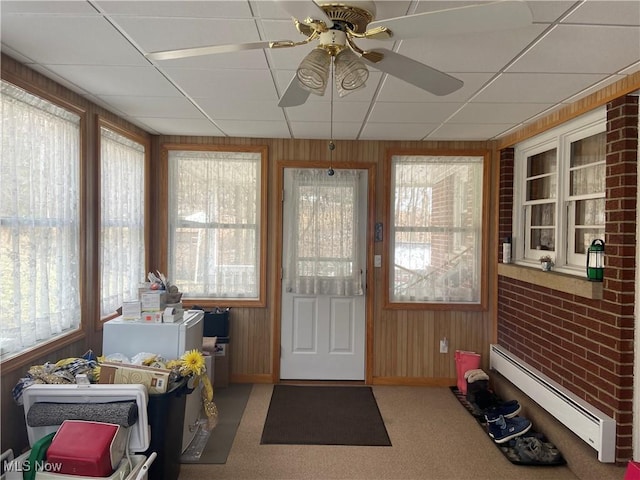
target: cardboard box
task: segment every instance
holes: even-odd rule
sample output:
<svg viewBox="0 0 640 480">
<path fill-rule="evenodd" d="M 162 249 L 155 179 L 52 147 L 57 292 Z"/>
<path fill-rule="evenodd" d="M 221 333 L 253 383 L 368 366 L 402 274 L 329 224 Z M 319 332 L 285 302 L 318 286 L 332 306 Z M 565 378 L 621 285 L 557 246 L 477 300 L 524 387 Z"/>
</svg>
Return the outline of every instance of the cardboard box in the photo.
<svg viewBox="0 0 640 480">
<path fill-rule="evenodd" d="M 141 306 L 143 312 L 152 311 L 157 311 L 164 310 L 166 303 L 166 292 L 159 290 L 151 290 L 149 291 L 143 292 L 140 294 Z"/>
<path fill-rule="evenodd" d="M 146 386 L 149 394 L 165 393 L 168 387 L 170 370 L 137 365 L 126 364 L 115 362 L 104 362 L 101 364 L 99 384 L 141 384 Z"/>
<path fill-rule="evenodd" d="M 229 343 L 216 343 L 213 354 L 214 358 L 214 378 L 215 380 L 214 387 L 228 387 L 230 374 L 229 357 Z"/>
<path fill-rule="evenodd" d="M 139 319 L 141 316 L 141 301 L 125 301 L 122 305 L 122 319 Z"/>
</svg>

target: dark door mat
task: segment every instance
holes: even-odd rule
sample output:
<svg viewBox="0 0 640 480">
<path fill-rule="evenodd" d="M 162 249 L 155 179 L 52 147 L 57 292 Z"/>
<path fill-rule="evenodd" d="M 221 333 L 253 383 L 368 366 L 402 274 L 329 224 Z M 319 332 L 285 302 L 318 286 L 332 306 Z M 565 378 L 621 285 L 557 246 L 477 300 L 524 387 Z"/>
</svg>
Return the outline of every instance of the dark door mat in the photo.
<svg viewBox="0 0 640 480">
<path fill-rule="evenodd" d="M 371 386 L 300 386 L 279 384 L 274 387 L 262 434 L 261 444 L 291 444 L 379 446 L 392 446 Z"/>
<path fill-rule="evenodd" d="M 561 466 L 567 463 L 559 449 L 554 445 L 541 433 L 535 431 L 533 427 L 526 433 L 516 438 L 501 444 L 496 443 L 488 434 L 488 430 L 487 423 L 482 410 L 476 405 L 468 401 L 465 395 L 460 392 L 456 386 L 451 386 L 450 389 L 459 402 L 478 422 L 485 431 L 491 441 L 504 455 L 512 464 L 527 466 Z M 543 460 L 532 459 L 532 457 L 536 457 L 527 446 L 540 449 L 547 452 L 547 459 Z"/>
</svg>

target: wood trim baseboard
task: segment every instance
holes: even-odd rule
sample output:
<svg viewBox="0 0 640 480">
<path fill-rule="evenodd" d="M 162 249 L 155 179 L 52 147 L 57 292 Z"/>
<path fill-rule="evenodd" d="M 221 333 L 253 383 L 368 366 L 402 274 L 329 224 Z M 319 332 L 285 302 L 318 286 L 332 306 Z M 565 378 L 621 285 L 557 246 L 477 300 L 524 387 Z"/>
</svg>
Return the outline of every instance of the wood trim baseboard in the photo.
<svg viewBox="0 0 640 480">
<path fill-rule="evenodd" d="M 230 374 L 230 383 L 247 383 L 266 384 L 270 384 L 274 383 L 273 379 L 271 374 Z M 215 387 L 215 378 L 214 380 L 214 389 Z"/>
<path fill-rule="evenodd" d="M 456 384 L 456 379 L 443 377 L 434 378 L 426 377 L 398 377 L 394 376 L 392 377 L 373 377 L 372 385 L 403 386 L 416 386 L 439 387 L 448 387 Z"/>
</svg>

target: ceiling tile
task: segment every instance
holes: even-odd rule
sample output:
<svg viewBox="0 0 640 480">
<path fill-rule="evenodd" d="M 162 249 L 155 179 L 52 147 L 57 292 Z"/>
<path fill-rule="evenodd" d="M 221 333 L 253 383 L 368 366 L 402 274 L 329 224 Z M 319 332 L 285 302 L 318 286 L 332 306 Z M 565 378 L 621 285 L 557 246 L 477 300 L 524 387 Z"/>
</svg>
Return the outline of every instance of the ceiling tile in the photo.
<svg viewBox="0 0 640 480">
<path fill-rule="evenodd" d="M 1 19 L 2 43 L 39 63 L 67 65 L 148 65 L 146 59 L 104 19 L 97 16 L 35 15 L 3 14 Z"/>
<path fill-rule="evenodd" d="M 614 75 L 604 78 L 602 81 L 594 83 L 593 85 L 587 88 L 582 90 L 578 93 L 574 95 L 563 100 L 563 103 L 569 103 L 574 102 L 588 95 L 592 94 L 601 89 L 615 82 L 623 79 L 626 75 Z M 640 65 L 636 65 L 636 68 L 640 67 Z"/>
<path fill-rule="evenodd" d="M 492 138 L 498 136 L 511 127 L 511 124 L 446 124 L 433 131 L 425 140 L 430 140 L 434 137 L 440 140 L 483 140 Z"/>
<path fill-rule="evenodd" d="M 249 136 L 259 138 L 290 138 L 290 134 L 286 122 L 251 120 L 225 120 L 215 121 L 227 136 L 236 137 L 245 137 Z"/>
<path fill-rule="evenodd" d="M 322 121 L 300 121 L 292 124 L 292 129 L 294 137 L 298 139 L 326 139 L 327 143 L 331 138 L 331 123 Z M 334 122 L 333 127 L 333 140 L 347 140 L 356 138 L 361 128 L 362 124 L 357 122 Z M 340 148 L 339 143 L 336 143 L 336 149 Z M 327 147 L 327 160 L 329 151 Z"/>
<path fill-rule="evenodd" d="M 617 1 L 613 6 L 611 0 L 591 0 L 582 4 L 564 20 L 564 23 L 576 23 L 606 25 L 632 25 L 636 26 L 640 25 L 640 2 L 636 0 Z"/>
<path fill-rule="evenodd" d="M 462 105 L 457 103 L 410 103 L 388 102 L 377 102 L 373 108 L 368 121 L 375 123 L 439 123 L 445 120 L 457 110 Z"/>
<path fill-rule="evenodd" d="M 17 1 L 9 0 L 3 0 L 0 3 L 0 10 L 3 16 L 12 13 L 32 13 L 45 14 L 49 13 L 58 14 L 77 14 L 88 15 L 93 14 L 97 16 L 100 14 L 87 2 L 74 0 L 68 1 L 61 0 L 53 2 L 51 0 L 37 1 L 29 1 L 21 0 Z"/>
<path fill-rule="evenodd" d="M 73 78 L 73 82 L 81 88 L 95 95 L 133 96 L 137 95 L 166 97 L 181 96 L 180 92 L 155 69 L 151 67 L 100 66 L 49 65 L 45 67 L 58 75 L 68 78 Z"/>
<path fill-rule="evenodd" d="M 471 97 L 473 93 L 477 91 L 492 78 L 492 74 L 488 73 L 466 73 L 454 75 L 464 82 L 463 88 L 449 95 L 443 96 L 439 96 L 429 93 L 390 75 L 386 75 L 383 85 L 377 99 L 386 102 L 427 102 L 432 103 L 443 102 L 447 103 L 454 102 L 462 102 Z"/>
<path fill-rule="evenodd" d="M 221 0 L 209 1 L 152 1 L 148 0 L 142 1 L 129 1 L 97 0 L 96 4 L 104 12 L 115 15 L 156 16 L 165 17 L 217 18 L 250 18 L 252 14 L 247 1 L 225 1 Z"/>
<path fill-rule="evenodd" d="M 552 106 L 552 103 L 545 104 L 535 103 L 471 103 L 466 105 L 447 121 L 452 124 L 492 124 L 501 123 L 517 124 L 525 121 Z"/>
<path fill-rule="evenodd" d="M 514 58 L 538 36 L 545 30 L 546 25 L 533 25 L 527 28 L 462 35 L 449 35 L 404 41 L 398 52 L 420 62 L 451 74 L 463 72 L 493 72 L 500 69 Z"/>
<path fill-rule="evenodd" d="M 303 106 L 286 108 L 287 116 L 291 121 L 310 121 L 314 120 L 323 121 L 330 121 L 331 117 L 331 103 L 318 103 L 306 102 Z M 338 120 L 345 122 L 362 122 L 366 115 L 370 105 L 368 102 L 344 102 L 340 100 L 334 100 L 333 114 L 334 122 Z"/>
<path fill-rule="evenodd" d="M 209 121 L 205 119 L 192 119 L 170 118 L 137 117 L 138 121 L 148 126 L 160 134 L 165 135 L 211 136 L 224 136 L 224 134 Z"/>
<path fill-rule="evenodd" d="M 608 74 L 615 73 L 636 61 L 640 55 L 640 29 L 627 27 L 596 27 L 592 26 L 560 25 L 546 36 L 519 60 L 508 69 L 509 72 L 530 72 L 595 73 Z M 608 52 L 594 62 L 594 53 L 603 50 Z"/>
<path fill-rule="evenodd" d="M 437 124 L 397 123 L 396 124 L 376 123 L 367 123 L 362 132 L 360 140 L 420 140 L 430 131 L 437 127 Z"/>
<path fill-rule="evenodd" d="M 196 99 L 197 104 L 213 119 L 238 120 L 249 118 L 253 120 L 265 120 L 284 121 L 284 116 L 283 109 L 277 106 L 276 101 L 266 100 L 258 100 L 246 101 L 237 96 L 221 96 L 217 97 Z"/>
<path fill-rule="evenodd" d="M 102 101 L 111 105 L 127 115 L 132 117 L 183 118 L 203 118 L 203 114 L 187 99 L 183 97 L 163 97 L 141 96 L 101 96 Z"/>
<path fill-rule="evenodd" d="M 120 16 L 114 18 L 115 23 L 130 36 L 130 38 L 146 52 L 214 45 L 222 45 L 240 43 L 255 42 L 261 40 L 253 19 L 226 19 L 194 18 L 134 17 Z"/>
<path fill-rule="evenodd" d="M 189 96 L 196 98 L 214 98 L 218 96 L 233 96 L 244 101 L 261 100 L 270 100 L 277 104 L 278 96 L 270 72 L 266 70 L 243 70 L 237 69 L 217 70 L 184 69 L 171 67 L 164 69 L 171 79 L 180 85 Z"/>
<path fill-rule="evenodd" d="M 603 79 L 605 75 L 587 74 L 520 73 L 506 73 L 501 75 L 474 98 L 474 101 L 483 102 L 516 103 L 520 102 L 539 103 L 543 104 L 561 102 L 566 98 L 583 89 Z"/>
</svg>

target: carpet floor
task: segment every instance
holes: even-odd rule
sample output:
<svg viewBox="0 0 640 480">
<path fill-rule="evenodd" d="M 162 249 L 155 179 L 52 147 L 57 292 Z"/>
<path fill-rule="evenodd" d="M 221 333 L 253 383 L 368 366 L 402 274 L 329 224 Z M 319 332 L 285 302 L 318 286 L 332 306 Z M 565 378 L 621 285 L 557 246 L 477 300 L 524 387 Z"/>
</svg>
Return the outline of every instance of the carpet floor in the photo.
<svg viewBox="0 0 640 480">
<path fill-rule="evenodd" d="M 536 419 L 540 427 L 562 450 L 569 465 L 548 468 L 514 465 L 500 453 L 486 433 L 453 396 L 449 388 L 373 385 L 372 389 L 393 445 L 385 448 L 364 446 L 260 444 L 261 438 L 274 387 L 270 384 L 254 384 L 226 464 L 182 464 L 179 480 L 223 479 L 228 480 L 520 480 L 621 480 L 624 475 L 624 467 L 599 463 L 593 449 L 573 434 L 565 438 L 561 430 L 567 430 L 552 417 L 543 421 L 544 412 L 515 396 L 515 392 L 500 392 L 502 398 L 517 398 L 523 406 L 523 414 Z"/>
</svg>

